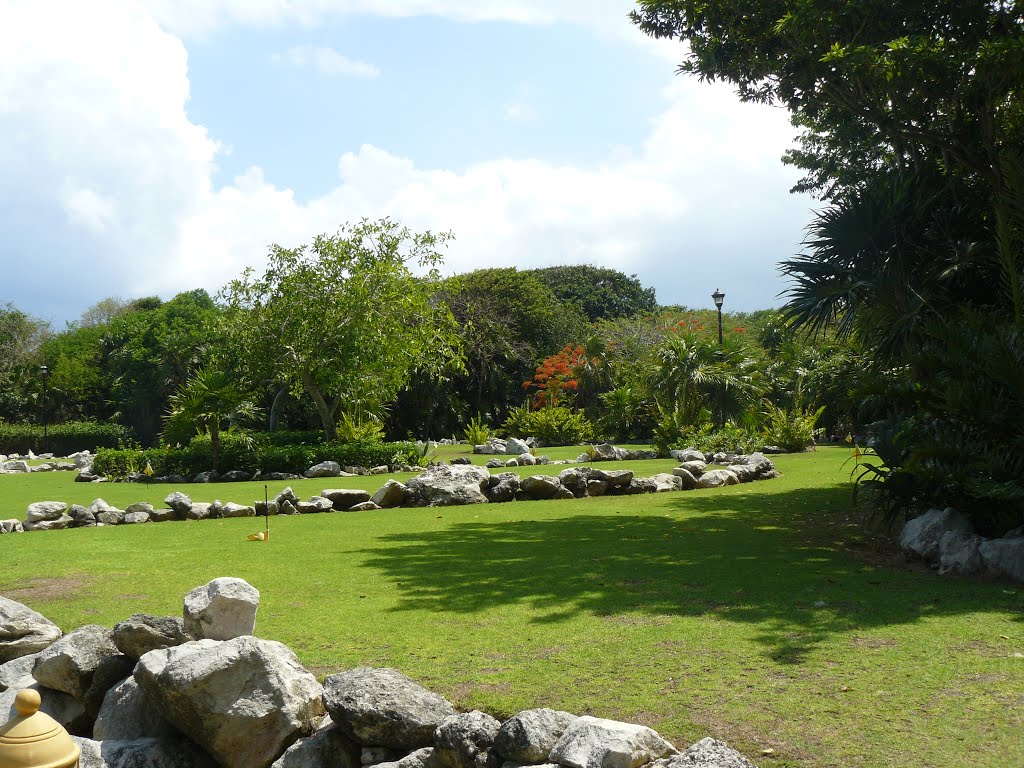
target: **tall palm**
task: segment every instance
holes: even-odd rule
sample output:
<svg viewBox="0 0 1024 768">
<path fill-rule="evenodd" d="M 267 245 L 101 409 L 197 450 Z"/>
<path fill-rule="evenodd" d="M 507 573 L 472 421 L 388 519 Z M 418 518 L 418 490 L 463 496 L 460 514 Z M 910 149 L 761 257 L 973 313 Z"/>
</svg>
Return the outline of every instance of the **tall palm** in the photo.
<svg viewBox="0 0 1024 768">
<path fill-rule="evenodd" d="M 165 417 L 164 434 L 165 439 L 177 441 L 184 436 L 196 431 L 210 433 L 212 468 L 218 470 L 221 445 L 220 436 L 222 425 L 239 423 L 252 419 L 258 411 L 246 392 L 240 389 L 231 376 L 223 371 L 202 367 L 170 397 L 168 413 Z"/>
</svg>

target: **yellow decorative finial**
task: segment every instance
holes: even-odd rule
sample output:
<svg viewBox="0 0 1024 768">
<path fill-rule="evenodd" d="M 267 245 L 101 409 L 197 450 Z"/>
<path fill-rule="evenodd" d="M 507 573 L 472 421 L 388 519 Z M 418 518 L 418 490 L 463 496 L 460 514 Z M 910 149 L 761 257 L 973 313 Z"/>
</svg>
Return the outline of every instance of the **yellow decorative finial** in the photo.
<svg viewBox="0 0 1024 768">
<path fill-rule="evenodd" d="M 21 690 L 16 696 L 15 701 L 15 708 L 19 716 L 26 717 L 33 715 L 37 712 L 41 704 L 41 698 L 39 692 L 30 688 Z"/>
</svg>

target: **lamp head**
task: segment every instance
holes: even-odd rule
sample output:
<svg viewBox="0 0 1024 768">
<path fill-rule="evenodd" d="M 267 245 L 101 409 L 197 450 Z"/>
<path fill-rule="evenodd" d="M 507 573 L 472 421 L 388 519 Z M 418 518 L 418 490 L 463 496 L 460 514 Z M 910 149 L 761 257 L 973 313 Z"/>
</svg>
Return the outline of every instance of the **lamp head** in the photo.
<svg viewBox="0 0 1024 768">
<path fill-rule="evenodd" d="M 721 292 L 720 289 L 716 289 L 716 290 L 712 295 L 713 300 L 717 308 L 721 309 L 723 305 L 725 296 L 724 292 Z"/>
</svg>

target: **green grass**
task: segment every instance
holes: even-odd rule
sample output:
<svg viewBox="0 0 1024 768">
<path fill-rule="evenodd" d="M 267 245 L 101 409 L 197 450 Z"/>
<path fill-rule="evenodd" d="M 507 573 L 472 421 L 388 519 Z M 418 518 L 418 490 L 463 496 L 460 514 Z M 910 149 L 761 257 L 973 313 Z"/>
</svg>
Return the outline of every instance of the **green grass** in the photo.
<svg viewBox="0 0 1024 768">
<path fill-rule="evenodd" d="M 564 501 L 272 518 L 270 543 L 245 541 L 263 522 L 243 519 L 86 529 L 8 536 L 0 538 L 0 592 L 33 606 L 67 629 L 86 623 L 112 624 L 133 612 L 178 614 L 185 591 L 220 575 L 243 576 L 263 592 L 256 633 L 287 643 L 319 675 L 362 664 L 393 666 L 448 696 L 461 708 L 481 708 L 503 717 L 527 707 L 548 706 L 649 724 L 679 745 L 711 734 L 730 742 L 763 766 L 1007 766 L 1024 764 L 1024 656 L 1024 588 L 1004 583 L 942 578 L 922 568 L 887 567 L 849 520 L 848 450 L 836 448 L 776 459 L 783 479 L 710 491 Z M 17 506 L 27 497 L 19 476 L 0 477 L 0 497 Z M 140 486 L 79 486 L 116 504 L 125 488 L 134 501 Z M 304 480 L 302 494 L 341 483 Z M 357 478 L 345 483 L 375 488 L 382 478 Z M 203 499 L 233 486 L 201 486 Z M 54 482 L 52 475 L 36 475 L 29 482 Z"/>
</svg>

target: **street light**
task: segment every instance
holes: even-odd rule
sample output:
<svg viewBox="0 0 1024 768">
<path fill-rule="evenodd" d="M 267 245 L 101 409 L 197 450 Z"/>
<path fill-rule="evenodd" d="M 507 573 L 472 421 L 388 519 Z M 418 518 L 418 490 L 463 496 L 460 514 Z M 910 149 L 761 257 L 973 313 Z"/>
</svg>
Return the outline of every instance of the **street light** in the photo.
<svg viewBox="0 0 1024 768">
<path fill-rule="evenodd" d="M 719 344 L 720 348 L 724 345 L 722 311 L 725 295 L 721 290 L 716 288 L 716 291 L 712 294 L 712 298 L 717 309 L 718 315 L 718 328 Z M 724 393 L 725 384 L 723 382 L 720 388 L 719 399 L 719 427 L 724 426 L 725 416 Z"/>
<path fill-rule="evenodd" d="M 47 440 L 48 422 L 47 397 L 47 386 L 49 371 L 48 366 L 42 365 L 39 370 L 41 374 L 43 383 L 42 394 L 42 400 L 43 422 L 44 430 L 43 441 L 40 452 L 41 453 L 45 452 Z"/>
</svg>

